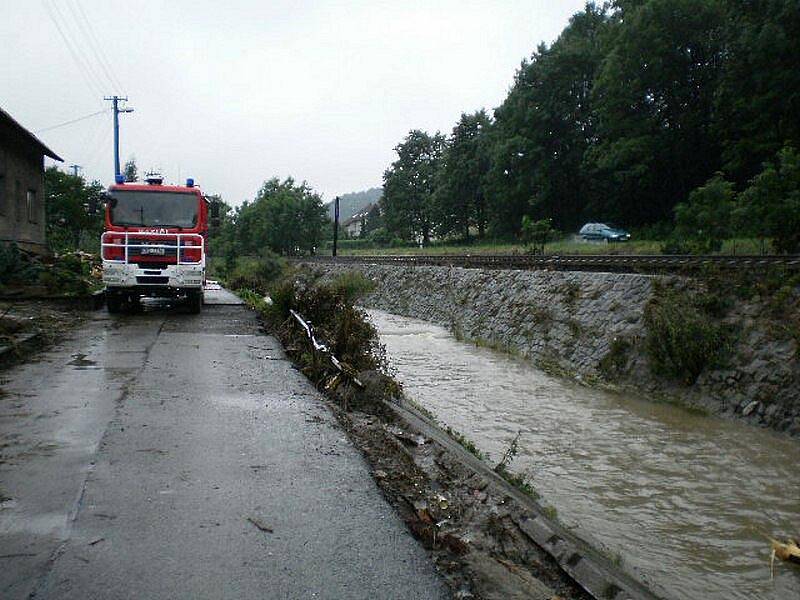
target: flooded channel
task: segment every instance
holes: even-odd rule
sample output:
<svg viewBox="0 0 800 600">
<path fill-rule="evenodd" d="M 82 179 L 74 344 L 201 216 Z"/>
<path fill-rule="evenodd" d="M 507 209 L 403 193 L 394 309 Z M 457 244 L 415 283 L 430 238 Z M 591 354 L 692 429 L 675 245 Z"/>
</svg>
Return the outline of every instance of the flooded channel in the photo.
<svg viewBox="0 0 800 600">
<path fill-rule="evenodd" d="M 511 471 L 525 472 L 541 495 L 542 503 L 556 508 L 558 518 L 578 535 L 599 544 L 665 597 L 683 600 L 712 599 L 800 599 L 800 569 L 776 562 L 775 580 L 770 580 L 768 543 L 762 534 L 800 535 L 800 443 L 760 429 L 703 416 L 678 407 L 630 396 L 601 392 L 546 375 L 526 361 L 457 341 L 445 328 L 371 309 L 369 315 L 379 330 L 390 361 L 409 396 L 432 412 L 442 422 L 463 433 L 496 462 L 519 431 L 519 452 Z"/>
</svg>

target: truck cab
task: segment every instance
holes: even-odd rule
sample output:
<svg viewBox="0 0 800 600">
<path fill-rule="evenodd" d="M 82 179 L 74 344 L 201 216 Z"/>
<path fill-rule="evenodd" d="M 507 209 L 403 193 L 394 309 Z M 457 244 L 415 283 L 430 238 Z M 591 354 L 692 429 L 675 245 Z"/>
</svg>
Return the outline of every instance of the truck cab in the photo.
<svg viewBox="0 0 800 600">
<path fill-rule="evenodd" d="M 115 313 L 127 308 L 133 311 L 140 309 L 142 297 L 172 298 L 186 303 L 191 313 L 199 313 L 202 307 L 205 278 L 209 210 L 207 200 L 190 178 L 184 186 L 164 185 L 159 177 L 151 177 L 144 183 L 118 183 L 109 187 L 105 212 L 105 229 L 101 239 L 103 278 L 106 288 L 106 301 L 109 312 Z"/>
</svg>

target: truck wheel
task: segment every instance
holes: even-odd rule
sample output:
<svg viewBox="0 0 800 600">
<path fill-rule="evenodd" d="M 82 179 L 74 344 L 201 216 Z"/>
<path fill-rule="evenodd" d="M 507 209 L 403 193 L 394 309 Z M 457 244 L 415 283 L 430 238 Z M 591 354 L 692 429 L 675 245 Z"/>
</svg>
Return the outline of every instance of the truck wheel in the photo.
<svg viewBox="0 0 800 600">
<path fill-rule="evenodd" d="M 202 292 L 197 292 L 189 292 L 187 295 L 187 302 L 188 312 L 191 314 L 200 314 L 203 302 L 203 297 Z"/>
</svg>

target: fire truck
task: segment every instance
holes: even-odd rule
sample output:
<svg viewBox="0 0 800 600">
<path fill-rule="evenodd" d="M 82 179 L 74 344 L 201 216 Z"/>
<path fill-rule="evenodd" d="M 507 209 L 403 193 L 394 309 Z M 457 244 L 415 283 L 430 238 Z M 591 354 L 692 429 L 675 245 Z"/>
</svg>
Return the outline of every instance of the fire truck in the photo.
<svg viewBox="0 0 800 600">
<path fill-rule="evenodd" d="M 109 313 L 117 313 L 127 309 L 132 312 L 140 311 L 143 297 L 171 298 L 184 302 L 191 313 L 199 313 L 203 304 L 209 215 L 209 203 L 192 179 L 188 179 L 185 186 L 164 185 L 161 177 L 149 174 L 144 183 L 125 183 L 118 178 L 116 184 L 110 187 L 106 196 L 105 225 L 101 240 L 103 279 L 106 286 L 106 302 Z"/>
</svg>

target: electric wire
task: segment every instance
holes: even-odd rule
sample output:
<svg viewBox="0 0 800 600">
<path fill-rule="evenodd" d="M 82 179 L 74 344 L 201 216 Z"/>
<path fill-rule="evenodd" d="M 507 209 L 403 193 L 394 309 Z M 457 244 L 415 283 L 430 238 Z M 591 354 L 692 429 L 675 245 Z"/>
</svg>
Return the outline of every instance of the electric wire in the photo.
<svg viewBox="0 0 800 600">
<path fill-rule="evenodd" d="M 89 47 L 96 60 L 98 65 L 113 89 L 121 96 L 122 87 L 115 76 L 110 64 L 105 58 L 101 51 L 102 47 L 92 28 L 91 23 L 78 0 L 68 1 L 70 0 L 64 0 L 78 27 L 86 39 Z"/>
<path fill-rule="evenodd" d="M 50 0 L 53 8 L 74 46 L 77 52 L 81 57 L 95 81 L 101 90 L 105 88 L 105 84 L 96 67 L 91 58 L 85 50 L 79 30 L 77 33 L 73 30 L 73 26 L 65 16 L 56 0 Z"/>
<path fill-rule="evenodd" d="M 112 61 L 109 60 L 105 50 L 105 46 L 101 42 L 95 31 L 91 21 L 87 16 L 79 0 L 74 0 L 77 7 L 88 27 L 91 36 L 95 43 L 101 58 L 108 68 L 109 72 L 114 84 L 118 89 L 119 95 L 121 95 L 124 88 L 115 70 L 112 65 Z"/>
<path fill-rule="evenodd" d="M 49 5 L 48 0 L 42 0 L 42 4 L 56 28 L 66 47 L 83 78 L 86 83 L 88 89 L 93 96 L 98 97 L 102 97 L 102 88 L 100 88 L 100 93 L 98 93 L 97 84 L 90 75 L 88 70 L 73 47 L 63 30 L 53 10 L 53 6 Z"/>
<path fill-rule="evenodd" d="M 51 126 L 41 129 L 35 131 L 34 133 L 38 134 L 42 133 L 70 125 L 90 118 L 101 114 L 108 113 L 111 109 L 107 108 L 102 110 L 67 121 Z"/>
</svg>

